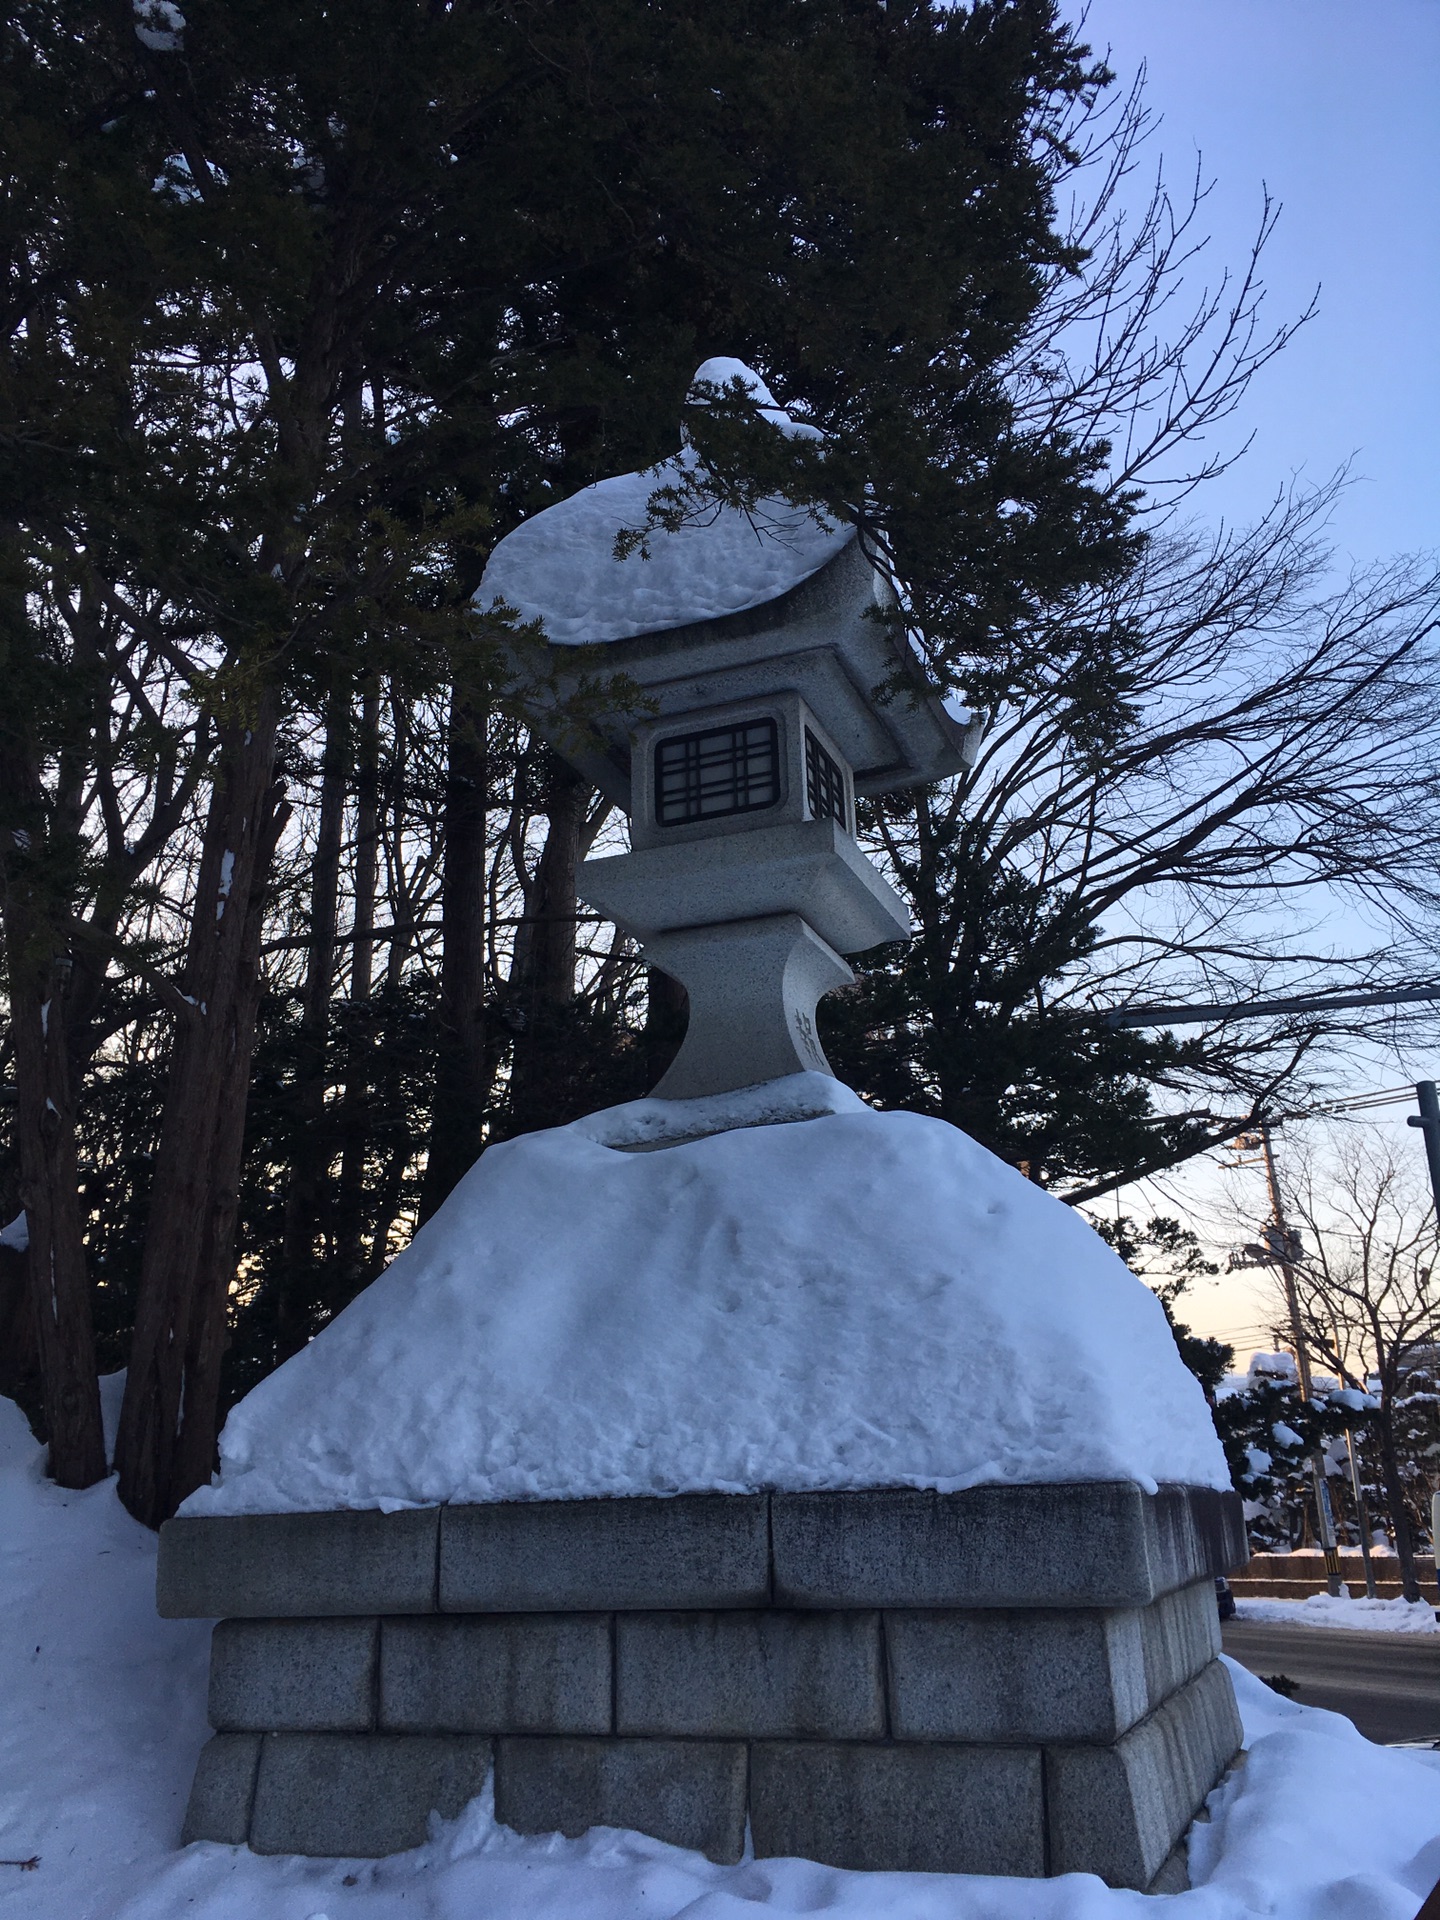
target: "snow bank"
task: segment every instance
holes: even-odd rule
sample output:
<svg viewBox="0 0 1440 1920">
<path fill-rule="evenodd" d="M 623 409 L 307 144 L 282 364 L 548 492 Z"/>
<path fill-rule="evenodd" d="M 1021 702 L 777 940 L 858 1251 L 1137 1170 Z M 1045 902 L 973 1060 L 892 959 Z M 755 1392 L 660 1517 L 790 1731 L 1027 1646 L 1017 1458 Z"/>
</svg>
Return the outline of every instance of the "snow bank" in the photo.
<svg viewBox="0 0 1440 1920">
<path fill-rule="evenodd" d="M 1090 1875 L 1047 1881 L 933 1875 L 849 1873 L 791 1858 L 724 1867 L 642 1836 L 602 1828 L 578 1840 L 521 1837 L 497 1825 L 488 1793 L 416 1851 L 381 1861 L 266 1858 L 215 1844 L 176 1850 L 187 1786 L 203 1734 L 208 1623 L 160 1621 L 153 1612 L 154 1538 L 123 1514 L 110 1483 L 73 1495 L 41 1478 L 41 1454 L 12 1403 L 0 1401 L 0 1859 L 39 1859 L 33 1872 L 0 1866 L 2 1920 L 502 1920 L 790 1920 L 802 1914 L 845 1920 L 1152 1920 L 1160 1909 L 1144 1895 L 1110 1891 Z M 1440 1755 L 1373 1747 L 1341 1716 L 1285 1701 L 1232 1664 L 1249 1754 L 1213 1795 L 1189 1839 L 1193 1890 L 1165 1902 L 1168 1920 L 1409 1920 L 1440 1875 Z"/>
<path fill-rule="evenodd" d="M 33 1873 L 0 1865 L 0 1914 L 71 1920 L 122 1909 L 130 1892 L 143 1892 L 176 1843 L 197 1755 L 207 1735 L 205 1700 L 210 1622 L 160 1622 L 155 1613 L 155 1536 L 125 1514 L 111 1480 L 82 1492 L 60 1489 L 43 1476 L 44 1456 L 15 1403 L 0 1397 L 0 1860 L 41 1858 Z M 101 1384 L 108 1417 L 114 1414 L 118 1375 Z"/>
<path fill-rule="evenodd" d="M 1424 1601 L 1410 1603 L 1402 1598 L 1376 1599 L 1336 1596 L 1313 1594 L 1301 1601 L 1284 1601 L 1236 1596 L 1238 1618 L 1339 1629 L 1408 1633 L 1440 1634 L 1434 1606 Z"/>
<path fill-rule="evenodd" d="M 1224 1459 L 1200 1390 L 1179 1359 L 1158 1302 L 1078 1216 L 948 1124 L 914 1115 L 875 1113 L 828 1076 L 805 1075 L 717 1103 L 773 1120 L 650 1152 L 643 1148 L 714 1123 L 716 1102 L 641 1102 L 491 1148 L 389 1269 L 309 1345 L 234 1408 L 222 1436 L 220 1481 L 190 1498 L 186 1512 L 231 1513 L 679 1492 L 1114 1480 L 1229 1485 Z M 832 1110 L 801 1122 L 775 1116 L 827 1104 Z"/>
<path fill-rule="evenodd" d="M 680 486 L 696 466 L 690 449 L 645 471 L 603 480 L 529 518 L 497 545 L 485 570 L 474 604 L 488 610 L 498 599 L 517 609 L 525 621 L 541 620 L 548 640 L 562 646 L 619 640 L 735 613 L 766 603 L 804 582 L 855 537 L 855 526 L 837 524 L 778 498 L 763 499 L 750 513 L 715 505 L 675 532 L 656 530 L 647 535 L 647 558 L 638 551 L 617 562 L 614 545 L 620 532 L 645 528 L 651 496 L 659 489 Z M 694 379 L 720 388 L 737 377 L 748 384 L 763 417 L 783 433 L 817 438 L 816 431 L 779 410 L 764 383 L 739 361 L 716 359 L 702 365 Z"/>
</svg>

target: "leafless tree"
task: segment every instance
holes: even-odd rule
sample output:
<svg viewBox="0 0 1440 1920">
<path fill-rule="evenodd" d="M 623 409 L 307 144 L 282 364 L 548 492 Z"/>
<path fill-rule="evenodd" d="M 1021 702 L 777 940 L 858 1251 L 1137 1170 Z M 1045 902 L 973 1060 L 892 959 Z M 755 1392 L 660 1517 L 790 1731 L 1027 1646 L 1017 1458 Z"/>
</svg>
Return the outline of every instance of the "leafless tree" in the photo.
<svg viewBox="0 0 1440 1920">
<path fill-rule="evenodd" d="M 1440 1336 L 1440 1235 L 1434 1209 L 1416 1177 L 1369 1134 L 1352 1128 L 1332 1156 L 1311 1158 L 1291 1173 L 1290 1211 L 1303 1236 L 1306 1255 L 1295 1271 L 1304 1336 L 1313 1353 L 1348 1387 L 1373 1394 L 1379 1403 L 1373 1418 L 1373 1436 L 1406 1599 L 1420 1600 L 1413 1534 L 1416 1485 L 1429 1480 L 1423 1464 L 1406 1455 L 1398 1419 L 1417 1367 L 1433 1359 Z"/>
</svg>

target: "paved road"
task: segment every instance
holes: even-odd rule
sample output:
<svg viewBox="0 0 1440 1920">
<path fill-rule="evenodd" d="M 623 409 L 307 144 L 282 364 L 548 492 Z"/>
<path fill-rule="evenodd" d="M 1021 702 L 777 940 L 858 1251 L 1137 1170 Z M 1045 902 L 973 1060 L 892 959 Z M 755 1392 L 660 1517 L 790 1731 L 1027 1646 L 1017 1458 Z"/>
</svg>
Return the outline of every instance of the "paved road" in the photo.
<svg viewBox="0 0 1440 1920">
<path fill-rule="evenodd" d="M 1430 1738 L 1440 1742 L 1440 1637 L 1328 1629 L 1268 1622 L 1231 1620 L 1221 1629 L 1225 1651 L 1262 1679 L 1281 1672 L 1300 1684 L 1295 1700 L 1347 1714 L 1367 1737 L 1380 1743 Z"/>
</svg>

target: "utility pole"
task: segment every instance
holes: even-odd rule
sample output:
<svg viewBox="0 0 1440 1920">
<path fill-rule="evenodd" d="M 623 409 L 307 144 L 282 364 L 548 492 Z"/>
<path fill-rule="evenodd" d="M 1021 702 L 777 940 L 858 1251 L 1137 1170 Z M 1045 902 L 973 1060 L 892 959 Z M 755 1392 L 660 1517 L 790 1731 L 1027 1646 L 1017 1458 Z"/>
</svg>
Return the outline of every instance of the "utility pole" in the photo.
<svg viewBox="0 0 1440 1920">
<path fill-rule="evenodd" d="M 1294 1244 L 1284 1213 L 1269 1124 L 1262 1121 L 1260 1133 L 1276 1239 L 1274 1249 L 1283 1279 L 1300 1390 L 1307 1403 L 1312 1397 L 1311 1372 L 1304 1338 L 1294 1264 L 1290 1257 Z M 1331 1505 L 1325 1479 L 1323 1453 L 1318 1447 L 1311 1455 L 1310 1460 L 1320 1538 L 1326 1566 L 1327 1589 L 1332 1598 L 1344 1595 Z"/>
<path fill-rule="evenodd" d="M 1415 1092 L 1420 1114 L 1407 1117 L 1407 1125 L 1422 1130 L 1432 1190 L 1438 1218 L 1440 1218 L 1440 1098 L 1435 1081 L 1427 1080 L 1415 1084 Z"/>
<path fill-rule="evenodd" d="M 1420 1114 L 1408 1116 L 1407 1124 L 1422 1130 L 1438 1227 L 1440 1225 L 1440 1098 L 1435 1081 L 1427 1080 L 1415 1084 L 1415 1092 Z M 1440 1486 L 1431 1494 L 1431 1527 L 1432 1553 L 1440 1566 Z M 1436 1619 L 1440 1622 L 1440 1609 Z"/>
</svg>

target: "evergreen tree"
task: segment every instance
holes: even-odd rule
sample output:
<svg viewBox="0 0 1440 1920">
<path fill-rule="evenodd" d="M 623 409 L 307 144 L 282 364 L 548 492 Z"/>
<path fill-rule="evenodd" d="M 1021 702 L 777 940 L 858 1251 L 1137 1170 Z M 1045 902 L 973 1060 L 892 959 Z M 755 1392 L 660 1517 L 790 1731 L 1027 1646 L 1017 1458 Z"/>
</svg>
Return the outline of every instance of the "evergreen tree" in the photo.
<svg viewBox="0 0 1440 1920">
<path fill-rule="evenodd" d="M 975 606 L 980 627 L 1003 627 L 1043 548 L 1077 579 L 1113 571 L 1125 551 L 1123 509 L 1097 502 L 1095 453 L 1052 431 L 1015 435 L 998 365 L 1018 347 L 1048 274 L 1069 260 L 1053 221 L 1058 126 L 1101 79 L 1045 0 L 985 0 L 969 9 L 843 4 L 393 7 L 192 0 L 186 7 L 28 2 L 5 23 L 5 85 L 27 115 L 12 119 L 8 481 L 17 569 L 65 619 L 90 595 L 100 684 L 78 759 L 113 782 L 111 710 L 136 696 L 149 710 L 133 773 L 150 843 L 136 866 L 121 804 L 107 896 L 76 867 L 58 924 L 112 982 L 143 983 L 171 1029 L 135 1297 L 135 1329 L 118 1455 L 124 1499 L 153 1523 L 210 1473 L 236 1248 L 267 925 L 297 822 L 284 788 L 294 768 L 319 765 L 321 829 L 306 903 L 274 1352 L 302 1338 L 311 1316 L 285 1306 L 292 1279 L 310 1301 L 327 1164 L 314 1129 L 334 1070 L 335 797 L 355 779 L 354 714 L 385 683 L 410 700 L 454 682 L 451 749 L 489 730 L 495 649 L 464 612 L 488 546 L 521 516 L 589 479 L 658 456 L 695 362 L 716 351 L 748 353 L 836 417 L 835 447 Z M 443 967 L 440 1132 L 461 1111 L 469 1150 L 500 1058 L 476 984 L 494 971 L 462 815 L 476 789 L 456 763 L 445 810 L 447 921 Z M 566 1031 L 566 874 L 589 803 L 553 792 L 543 907 L 510 1011 L 535 1033 Z M 189 885 L 164 911 L 159 965 L 120 930 L 144 919 L 142 873 L 173 852 Z M 1000 467 L 1039 517 L 1033 542 L 997 532 L 988 509 Z M 515 1112 L 554 1110 L 555 1089 L 520 1053 L 508 1069 Z M 54 804 L 54 759 L 41 751 L 39 812 Z M 81 1201 L 73 1178 L 60 1198 L 78 1248 Z M 15 450 L 43 443 L 54 456 L 32 476 Z"/>
</svg>

